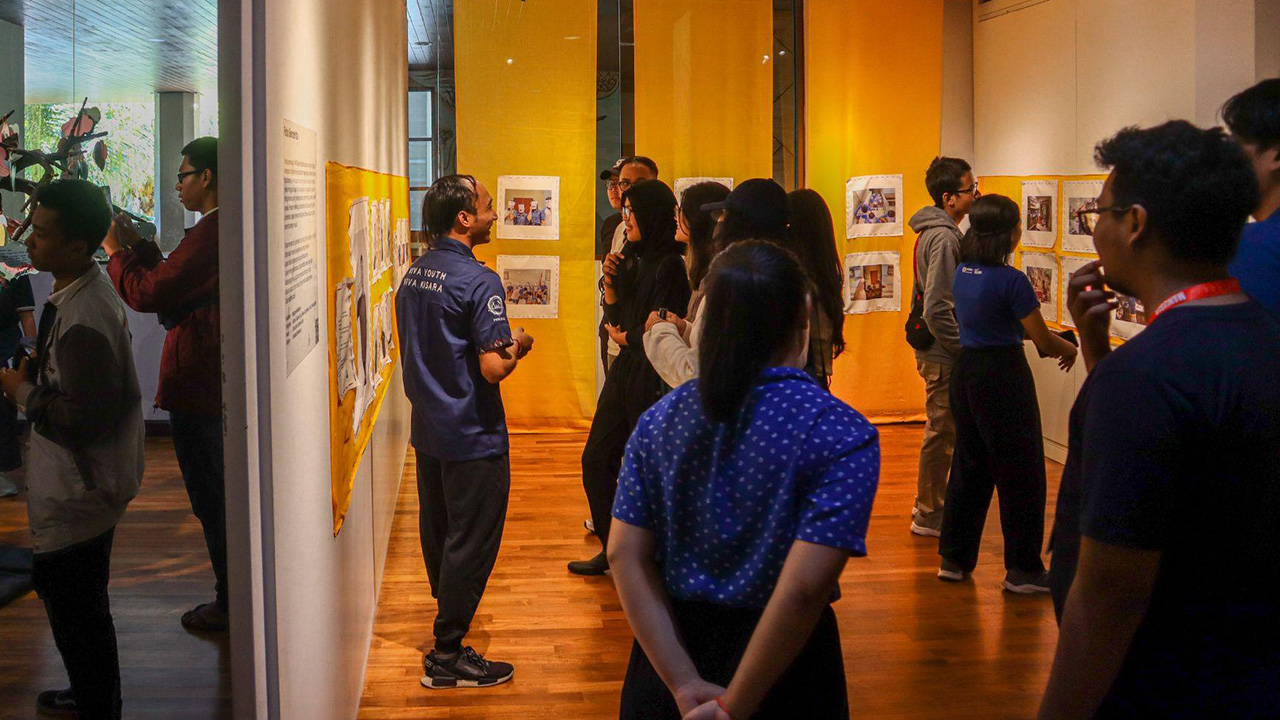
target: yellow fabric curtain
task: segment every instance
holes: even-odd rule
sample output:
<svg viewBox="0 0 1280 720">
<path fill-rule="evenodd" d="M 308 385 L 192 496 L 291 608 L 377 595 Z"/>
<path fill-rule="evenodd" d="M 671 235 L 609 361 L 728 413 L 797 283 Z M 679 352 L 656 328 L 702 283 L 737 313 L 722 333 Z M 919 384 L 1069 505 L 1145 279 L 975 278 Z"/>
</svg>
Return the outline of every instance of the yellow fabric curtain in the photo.
<svg viewBox="0 0 1280 720">
<path fill-rule="evenodd" d="M 858 175 L 903 174 L 903 196 L 900 204 L 905 220 L 930 201 L 923 178 L 930 162 L 938 152 L 941 128 L 942 0 L 809 0 L 806 5 L 806 184 L 823 195 L 833 214 L 841 256 L 851 252 L 890 251 L 901 253 L 901 311 L 845 316 L 846 351 L 835 364 L 833 392 L 875 421 L 923 420 L 924 399 L 923 384 L 916 372 L 913 353 L 905 341 L 903 329 L 913 291 L 911 258 L 916 237 L 906 226 L 904 236 L 845 239 L 845 180 Z"/>
<path fill-rule="evenodd" d="M 768 59 L 772 51 L 772 0 L 636 0 L 634 6 L 635 58 L 635 125 L 636 153 L 653 158 L 659 166 L 661 178 L 671 186 L 681 177 L 732 177 L 737 184 L 751 177 L 772 177 L 773 66 Z"/>
<path fill-rule="evenodd" d="M 557 176 L 560 180 L 560 240 L 496 240 L 477 250 L 477 256 L 495 270 L 497 255 L 544 255 L 559 256 L 559 301 L 556 319 L 512 319 L 511 326 L 522 326 L 535 337 L 535 349 L 501 387 L 511 430 L 564 431 L 586 429 L 594 412 L 596 351 L 594 241 L 596 90 L 596 2 L 592 0 L 456 0 L 454 22 L 459 172 L 474 175 L 495 194 L 499 175 Z"/>
</svg>

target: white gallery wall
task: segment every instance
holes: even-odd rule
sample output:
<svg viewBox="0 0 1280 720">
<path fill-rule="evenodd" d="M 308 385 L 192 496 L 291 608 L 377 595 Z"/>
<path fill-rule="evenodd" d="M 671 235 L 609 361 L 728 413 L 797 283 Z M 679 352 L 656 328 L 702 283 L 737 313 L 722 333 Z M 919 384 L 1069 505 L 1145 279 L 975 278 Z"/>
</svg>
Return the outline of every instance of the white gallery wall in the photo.
<svg viewBox="0 0 1280 720">
<path fill-rule="evenodd" d="M 238 196 L 223 204 L 228 217 L 241 217 L 242 225 L 224 224 L 222 244 L 225 391 L 227 408 L 228 506 L 233 598 L 233 691 L 236 717 L 319 719 L 356 716 L 385 554 L 408 441 L 408 407 L 397 370 L 355 480 L 351 503 L 340 535 L 334 536 L 330 476 L 328 317 L 326 306 L 324 162 L 329 161 L 407 177 L 407 52 L 406 9 L 403 0 L 240 0 L 219 4 L 223 165 L 240 177 Z M 315 132 L 319 176 L 317 272 L 320 302 L 320 340 L 290 373 L 286 358 L 285 315 L 283 128 L 286 120 Z"/>
<path fill-rule="evenodd" d="M 1268 65 L 1269 43 L 1257 39 L 1280 35 L 1274 6 L 1277 0 L 1044 0 L 1037 2 L 996 1 L 975 9 L 974 69 L 975 163 L 981 175 L 1080 174 L 1095 172 L 1093 149 L 1098 141 L 1130 124 L 1149 125 L 1180 117 L 1205 125 L 1216 123 L 1218 109 L 1228 97 L 1255 82 Z M 1001 3 L 1012 9 L 986 18 L 982 15 Z"/>
</svg>

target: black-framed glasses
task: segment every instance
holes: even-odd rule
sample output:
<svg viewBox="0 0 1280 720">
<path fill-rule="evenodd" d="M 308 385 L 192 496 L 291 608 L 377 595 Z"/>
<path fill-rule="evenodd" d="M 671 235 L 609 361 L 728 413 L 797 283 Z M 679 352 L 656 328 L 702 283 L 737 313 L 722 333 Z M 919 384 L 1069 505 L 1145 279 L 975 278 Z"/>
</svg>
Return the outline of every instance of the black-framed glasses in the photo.
<svg viewBox="0 0 1280 720">
<path fill-rule="evenodd" d="M 1134 204 L 1122 206 L 1116 205 L 1097 207 L 1082 206 L 1075 211 L 1076 216 L 1083 221 L 1087 220 L 1087 216 L 1094 216 L 1095 219 L 1103 213 L 1108 212 L 1116 212 L 1121 213 L 1126 212 L 1133 208 Z"/>
<path fill-rule="evenodd" d="M 177 180 L 180 184 L 187 177 L 193 175 L 197 175 L 203 171 L 197 170 L 188 171 L 182 172 L 177 173 Z"/>
<path fill-rule="evenodd" d="M 979 184 L 980 183 L 976 182 L 968 188 L 958 190 L 956 194 L 971 194 L 975 196 L 975 198 L 979 196 L 980 193 L 979 188 Z"/>
</svg>

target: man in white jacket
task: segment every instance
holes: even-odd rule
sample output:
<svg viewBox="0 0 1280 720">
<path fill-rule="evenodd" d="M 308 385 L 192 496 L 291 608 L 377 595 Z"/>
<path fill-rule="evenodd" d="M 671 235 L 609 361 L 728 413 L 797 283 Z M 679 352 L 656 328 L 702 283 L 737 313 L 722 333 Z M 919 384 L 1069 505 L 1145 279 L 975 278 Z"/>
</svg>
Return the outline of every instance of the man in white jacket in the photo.
<svg viewBox="0 0 1280 720">
<path fill-rule="evenodd" d="M 140 485 L 144 460 L 144 431 L 140 391 L 123 303 L 93 257 L 111 225 L 111 212 L 99 188 L 83 180 L 62 180 L 45 187 L 38 195 L 28 247 L 32 266 L 54 276 L 54 288 L 39 320 L 36 357 L 24 359 L 17 369 L 0 370 L 0 389 L 25 412 L 32 425 L 28 463 L 28 511 L 34 547 L 33 582 L 44 606 L 72 687 L 42 692 L 36 700 L 40 712 L 92 718 L 120 718 L 121 709 L 120 679 L 116 637 L 107 594 L 114 529 Z"/>
</svg>

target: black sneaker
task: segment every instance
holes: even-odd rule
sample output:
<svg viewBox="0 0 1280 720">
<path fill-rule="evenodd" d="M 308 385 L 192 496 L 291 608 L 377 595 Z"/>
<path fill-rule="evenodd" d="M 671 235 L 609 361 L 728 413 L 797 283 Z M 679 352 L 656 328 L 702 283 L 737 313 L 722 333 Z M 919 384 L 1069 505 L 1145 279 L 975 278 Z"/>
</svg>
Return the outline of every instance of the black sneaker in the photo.
<svg viewBox="0 0 1280 720">
<path fill-rule="evenodd" d="M 420 681 L 425 688 L 442 689 L 464 687 L 486 687 L 507 682 L 513 677 L 514 669 L 512 664 L 486 660 L 471 647 L 464 647 L 461 652 L 447 660 L 441 660 L 434 649 L 423 658 L 424 673 Z"/>
<path fill-rule="evenodd" d="M 47 716 L 75 718 L 79 717 L 75 700 L 70 689 L 59 690 L 49 690 L 40 693 L 37 698 L 37 709 L 39 714 Z"/>
<path fill-rule="evenodd" d="M 584 561 L 572 561 L 568 563 L 568 570 L 574 574 L 584 576 L 598 576 L 608 574 L 609 568 L 606 552 L 602 551 L 591 559 Z"/>
</svg>

